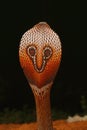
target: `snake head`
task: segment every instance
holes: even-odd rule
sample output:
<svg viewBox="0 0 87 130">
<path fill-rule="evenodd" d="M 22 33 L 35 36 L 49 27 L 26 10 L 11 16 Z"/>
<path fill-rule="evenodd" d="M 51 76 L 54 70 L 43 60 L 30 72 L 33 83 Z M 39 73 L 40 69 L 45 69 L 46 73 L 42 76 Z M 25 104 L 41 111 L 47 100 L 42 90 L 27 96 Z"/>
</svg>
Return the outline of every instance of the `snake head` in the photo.
<svg viewBox="0 0 87 130">
<path fill-rule="evenodd" d="M 23 69 L 25 75 L 29 83 L 35 85 L 39 88 L 41 88 L 46 85 L 53 81 L 55 77 L 56 73 L 58 70 L 60 64 L 61 58 L 62 49 L 61 48 L 61 43 L 59 37 L 50 27 L 46 22 L 41 22 L 37 24 L 32 28 L 26 32 L 24 34 L 21 39 L 19 50 L 19 57 L 21 66 Z"/>
</svg>

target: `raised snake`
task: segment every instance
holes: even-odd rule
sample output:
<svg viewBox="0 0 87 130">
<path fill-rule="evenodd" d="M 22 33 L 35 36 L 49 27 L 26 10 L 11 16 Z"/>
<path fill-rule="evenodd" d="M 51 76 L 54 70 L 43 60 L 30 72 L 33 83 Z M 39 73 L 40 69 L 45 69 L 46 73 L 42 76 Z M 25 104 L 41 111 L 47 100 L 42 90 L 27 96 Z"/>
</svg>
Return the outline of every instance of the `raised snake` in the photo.
<svg viewBox="0 0 87 130">
<path fill-rule="evenodd" d="M 61 43 L 59 37 L 50 27 L 46 22 L 40 22 L 26 32 L 24 34 L 21 39 L 19 50 L 19 57 L 21 66 L 28 81 L 33 91 L 35 97 L 37 114 L 38 128 L 38 130 L 53 130 L 50 112 L 50 98 L 49 100 L 50 94 L 50 89 L 52 85 L 54 79 L 58 70 L 60 64 L 62 51 L 61 47 Z"/>
</svg>

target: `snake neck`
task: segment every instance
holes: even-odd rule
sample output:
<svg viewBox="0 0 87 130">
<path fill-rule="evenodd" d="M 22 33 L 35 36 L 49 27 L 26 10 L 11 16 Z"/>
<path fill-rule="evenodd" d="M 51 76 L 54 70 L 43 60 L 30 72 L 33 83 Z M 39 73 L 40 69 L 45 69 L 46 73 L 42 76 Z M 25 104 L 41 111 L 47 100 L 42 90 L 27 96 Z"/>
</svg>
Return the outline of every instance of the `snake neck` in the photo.
<svg viewBox="0 0 87 130">
<path fill-rule="evenodd" d="M 50 90 L 52 86 L 53 82 L 50 82 L 50 83 L 40 88 L 37 87 L 37 86 L 30 83 L 29 83 L 35 97 L 41 98 L 40 99 L 45 97 L 46 95 Z"/>
<path fill-rule="evenodd" d="M 39 89 L 33 85 L 31 85 L 31 87 L 33 91 L 35 99 L 36 105 L 37 118 L 38 130 L 53 130 L 53 127 L 51 115 L 51 111 L 50 98 L 50 92 L 52 84 L 53 83 L 51 83 L 47 85 L 40 89 Z"/>
</svg>

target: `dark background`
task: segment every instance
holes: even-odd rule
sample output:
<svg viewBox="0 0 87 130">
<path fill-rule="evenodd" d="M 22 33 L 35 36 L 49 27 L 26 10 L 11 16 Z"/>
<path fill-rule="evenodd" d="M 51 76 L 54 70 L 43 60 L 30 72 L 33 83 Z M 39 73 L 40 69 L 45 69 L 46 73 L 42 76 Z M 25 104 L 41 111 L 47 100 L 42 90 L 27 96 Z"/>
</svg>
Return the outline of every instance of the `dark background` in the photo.
<svg viewBox="0 0 87 130">
<path fill-rule="evenodd" d="M 75 1 L 71 1 L 45 0 L 39 0 L 41 1 L 35 0 L 32 0 L 28 1 L 4 1 L 0 3 L 0 58 L 0 109 L 4 109 L 5 107 L 16 108 L 20 109 L 23 105 L 28 104 L 30 108 L 34 108 L 35 106 L 34 98 L 31 90 L 20 66 L 18 53 L 19 49 L 19 43 L 23 33 L 39 22 L 44 21 L 46 21 L 51 27 L 60 37 L 62 44 L 63 53 L 62 55 L 62 59 L 59 71 L 54 82 L 54 84 L 51 93 L 51 99 L 52 107 L 66 111 L 76 112 L 81 111 L 81 103 L 80 105 L 81 96 L 87 96 L 87 70 L 86 72 L 87 64 L 87 59 L 86 55 L 87 51 L 87 11 L 86 3 L 80 0 Z"/>
</svg>

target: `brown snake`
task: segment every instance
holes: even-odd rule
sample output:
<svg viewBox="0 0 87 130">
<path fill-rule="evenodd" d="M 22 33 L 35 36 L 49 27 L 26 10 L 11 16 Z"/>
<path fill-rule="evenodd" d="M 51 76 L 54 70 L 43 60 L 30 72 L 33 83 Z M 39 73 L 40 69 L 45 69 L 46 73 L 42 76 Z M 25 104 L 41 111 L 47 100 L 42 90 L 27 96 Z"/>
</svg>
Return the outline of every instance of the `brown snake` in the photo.
<svg viewBox="0 0 87 130">
<path fill-rule="evenodd" d="M 54 79 L 58 70 L 60 64 L 62 51 L 61 47 L 61 43 L 59 37 L 50 27 L 46 22 L 41 22 L 35 25 L 35 26 L 26 32 L 24 34 L 21 39 L 19 50 L 19 57 L 21 66 L 23 69 L 25 75 L 33 91 L 35 97 L 37 114 L 38 128 L 38 130 L 53 130 L 51 118 L 50 103 L 50 98 L 49 100 L 50 94 L 50 90 Z"/>
</svg>

